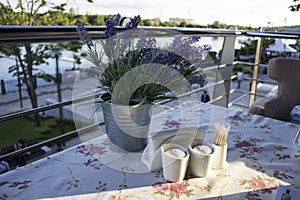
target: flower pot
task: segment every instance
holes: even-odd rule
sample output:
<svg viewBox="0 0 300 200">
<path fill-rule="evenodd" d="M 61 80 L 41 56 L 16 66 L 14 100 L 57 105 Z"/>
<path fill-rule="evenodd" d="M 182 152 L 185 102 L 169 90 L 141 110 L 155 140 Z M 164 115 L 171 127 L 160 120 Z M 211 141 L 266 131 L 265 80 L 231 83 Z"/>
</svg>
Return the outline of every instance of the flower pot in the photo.
<svg viewBox="0 0 300 200">
<path fill-rule="evenodd" d="M 114 144 L 118 147 L 126 151 L 134 152 L 138 152 L 144 149 L 148 143 L 148 135 L 151 118 L 150 112 L 151 110 L 151 105 L 149 104 L 138 105 L 132 106 L 120 105 L 109 103 L 105 103 L 103 107 L 103 113 L 106 131 L 108 139 Z"/>
</svg>

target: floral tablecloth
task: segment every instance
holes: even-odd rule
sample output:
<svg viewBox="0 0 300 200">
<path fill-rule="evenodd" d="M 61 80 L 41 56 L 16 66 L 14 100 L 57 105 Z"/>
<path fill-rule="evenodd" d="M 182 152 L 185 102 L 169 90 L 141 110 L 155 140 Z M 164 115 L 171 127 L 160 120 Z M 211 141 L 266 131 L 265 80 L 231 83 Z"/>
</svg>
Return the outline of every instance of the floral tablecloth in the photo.
<svg viewBox="0 0 300 200">
<path fill-rule="evenodd" d="M 294 139 L 299 129 L 298 125 L 253 115 L 231 109 L 221 110 L 225 115 L 222 119 L 231 124 L 228 140 L 228 153 L 227 160 L 230 164 L 226 169 L 218 170 L 213 170 L 209 177 L 203 178 L 194 177 L 189 171 L 182 183 L 171 183 L 164 180 L 162 170 L 158 169 L 150 172 L 137 172 L 136 168 L 145 168 L 135 154 L 125 155 L 119 155 L 117 150 L 112 148 L 104 135 L 84 143 L 7 173 L 0 175 L 0 199 L 77 199 L 104 199 L 111 200 L 118 199 L 122 200 L 131 199 L 249 199 L 273 199 L 278 185 L 292 185 L 296 188 L 300 189 L 300 149 L 294 143 Z M 154 116 L 152 121 L 154 129 L 160 128 L 161 130 L 178 129 L 183 124 L 194 126 L 204 124 L 209 125 L 212 120 L 218 120 L 214 113 L 219 112 L 217 107 L 206 104 L 195 105 L 186 103 L 182 107 L 169 110 L 161 118 L 161 114 Z M 194 114 L 182 116 L 179 109 L 184 109 Z M 190 120 L 199 117 L 199 124 L 195 124 Z M 119 163 L 114 166 L 114 162 Z"/>
</svg>

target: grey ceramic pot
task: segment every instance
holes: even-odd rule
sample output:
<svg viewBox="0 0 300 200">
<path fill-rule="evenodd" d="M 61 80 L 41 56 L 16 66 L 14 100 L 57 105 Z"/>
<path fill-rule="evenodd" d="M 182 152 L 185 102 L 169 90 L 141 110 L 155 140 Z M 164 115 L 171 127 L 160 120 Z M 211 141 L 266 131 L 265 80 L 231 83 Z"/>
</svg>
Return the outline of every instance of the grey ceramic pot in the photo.
<svg viewBox="0 0 300 200">
<path fill-rule="evenodd" d="M 105 103 L 103 106 L 103 113 L 106 130 L 108 139 L 114 144 L 122 149 L 126 151 L 135 152 L 143 151 L 148 143 L 148 138 L 149 128 L 151 120 L 151 105 L 147 104 L 136 106 L 132 106 L 120 105 L 109 103 Z"/>
</svg>

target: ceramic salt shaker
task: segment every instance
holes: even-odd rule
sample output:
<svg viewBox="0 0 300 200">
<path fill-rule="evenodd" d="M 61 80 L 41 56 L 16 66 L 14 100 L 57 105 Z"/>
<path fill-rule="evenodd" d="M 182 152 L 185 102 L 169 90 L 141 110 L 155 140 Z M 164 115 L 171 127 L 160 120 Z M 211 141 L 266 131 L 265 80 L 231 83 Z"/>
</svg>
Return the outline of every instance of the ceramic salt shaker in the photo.
<svg viewBox="0 0 300 200">
<path fill-rule="evenodd" d="M 201 140 L 198 141 L 190 146 L 189 145 L 190 157 L 190 161 L 189 163 L 190 169 L 193 175 L 195 175 L 199 177 L 204 177 L 208 176 L 211 172 L 214 161 L 215 151 L 214 147 L 212 145 L 205 143 Z"/>
<path fill-rule="evenodd" d="M 169 143 L 167 144 L 163 144 L 161 147 L 161 152 L 163 171 L 163 175 L 165 179 L 171 182 L 182 182 L 185 176 L 188 164 L 189 156 L 190 156 L 188 150 L 181 146 L 173 143 Z"/>
</svg>

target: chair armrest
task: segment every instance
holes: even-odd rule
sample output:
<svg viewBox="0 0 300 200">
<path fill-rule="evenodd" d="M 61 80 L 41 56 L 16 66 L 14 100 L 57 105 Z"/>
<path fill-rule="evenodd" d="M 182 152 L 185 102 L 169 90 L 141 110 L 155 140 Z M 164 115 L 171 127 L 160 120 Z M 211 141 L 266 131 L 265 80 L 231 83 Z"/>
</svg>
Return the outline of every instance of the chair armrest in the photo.
<svg viewBox="0 0 300 200">
<path fill-rule="evenodd" d="M 277 96 L 267 96 L 269 97 L 265 97 L 258 100 L 254 102 L 251 106 L 249 110 L 249 113 L 259 115 L 265 116 L 265 109 L 267 104 L 271 104 L 269 103 L 276 100 Z"/>
<path fill-rule="evenodd" d="M 270 97 L 265 97 L 257 101 L 250 107 L 249 112 L 249 113 L 254 114 L 260 115 L 271 118 L 285 121 L 289 121 L 290 119 L 290 113 L 292 109 L 290 106 L 283 103 L 281 98 L 277 96 L 268 96 Z"/>
</svg>

